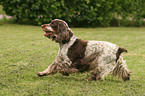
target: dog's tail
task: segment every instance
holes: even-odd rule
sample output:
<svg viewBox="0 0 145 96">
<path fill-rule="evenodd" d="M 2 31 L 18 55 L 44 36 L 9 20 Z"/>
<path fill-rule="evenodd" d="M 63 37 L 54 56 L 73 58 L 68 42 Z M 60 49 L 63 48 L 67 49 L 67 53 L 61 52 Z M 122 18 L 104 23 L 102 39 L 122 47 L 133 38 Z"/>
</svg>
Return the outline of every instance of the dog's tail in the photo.
<svg viewBox="0 0 145 96">
<path fill-rule="evenodd" d="M 121 61 L 117 62 L 117 64 L 113 71 L 113 75 L 116 76 L 118 75 L 120 77 L 125 81 L 130 80 L 130 72 L 127 68 L 125 62 L 126 61 Z"/>
<path fill-rule="evenodd" d="M 117 52 L 116 55 L 116 62 L 117 62 L 122 52 L 126 52 L 128 51 L 124 48 L 119 47 Z"/>
<path fill-rule="evenodd" d="M 119 47 L 118 51 L 119 50 L 122 54 L 122 52 L 126 52 L 128 51 L 124 48 Z"/>
</svg>

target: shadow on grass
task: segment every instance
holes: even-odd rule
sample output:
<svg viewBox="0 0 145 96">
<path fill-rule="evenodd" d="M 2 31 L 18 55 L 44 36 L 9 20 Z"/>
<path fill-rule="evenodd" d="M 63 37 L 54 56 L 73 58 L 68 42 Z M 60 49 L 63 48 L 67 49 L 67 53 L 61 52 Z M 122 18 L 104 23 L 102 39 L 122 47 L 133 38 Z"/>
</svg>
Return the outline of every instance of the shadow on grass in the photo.
<svg viewBox="0 0 145 96">
<path fill-rule="evenodd" d="M 101 82 L 99 83 L 103 82 L 114 83 L 112 82 L 116 83 L 120 83 L 125 82 L 125 81 L 124 81 L 120 78 L 117 79 L 117 78 L 110 77 L 105 79 L 106 80 L 97 80 L 87 81 L 86 79 L 90 78 L 91 77 L 81 76 L 80 74 L 76 76 L 75 75 L 65 76 L 60 74 L 57 74 L 53 75 L 49 75 L 41 77 L 40 77 L 36 75 L 33 77 L 32 78 L 36 80 L 36 79 L 39 80 L 54 80 L 55 82 L 55 80 L 63 82 L 61 81 L 69 81 L 84 82 Z M 126 81 L 126 83 L 127 82 L 129 81 Z"/>
</svg>

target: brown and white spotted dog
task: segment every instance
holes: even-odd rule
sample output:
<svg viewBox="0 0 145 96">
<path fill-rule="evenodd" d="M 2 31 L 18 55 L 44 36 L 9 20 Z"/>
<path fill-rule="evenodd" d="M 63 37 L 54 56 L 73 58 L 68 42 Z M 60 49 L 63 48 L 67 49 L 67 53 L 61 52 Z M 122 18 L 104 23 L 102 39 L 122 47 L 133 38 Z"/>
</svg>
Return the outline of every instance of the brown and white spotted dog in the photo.
<svg viewBox="0 0 145 96">
<path fill-rule="evenodd" d="M 45 32 L 44 35 L 49 38 L 58 43 L 59 43 L 59 51 L 55 61 L 51 64 L 49 65 L 47 69 L 41 72 L 37 73 L 38 76 L 43 76 L 51 74 L 60 73 L 63 75 L 69 76 L 69 74 L 77 72 L 80 72 L 91 71 L 92 75 L 93 76 L 89 79 L 87 80 L 100 80 L 98 79 L 104 80 L 104 77 L 108 75 L 110 73 L 115 76 L 118 75 L 125 81 L 128 80 L 130 80 L 130 73 L 128 69 L 127 70 L 125 62 L 123 59 L 122 52 L 127 52 L 127 50 L 109 42 L 103 41 L 88 41 L 82 40 L 75 36 L 74 35 L 72 31 L 64 20 L 55 19 L 49 24 L 44 24 L 40 26 L 42 26 L 42 30 Z"/>
</svg>

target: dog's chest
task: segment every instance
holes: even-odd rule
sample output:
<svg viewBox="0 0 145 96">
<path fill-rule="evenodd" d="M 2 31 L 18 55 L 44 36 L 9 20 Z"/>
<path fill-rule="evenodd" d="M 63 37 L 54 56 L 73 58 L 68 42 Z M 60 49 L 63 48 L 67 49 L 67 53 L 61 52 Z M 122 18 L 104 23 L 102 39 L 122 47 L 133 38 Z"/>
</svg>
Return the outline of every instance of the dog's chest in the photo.
<svg viewBox="0 0 145 96">
<path fill-rule="evenodd" d="M 68 58 L 68 56 L 67 55 L 69 46 L 66 44 L 67 45 L 60 46 L 59 53 L 59 57 L 60 57 L 64 59 Z"/>
<path fill-rule="evenodd" d="M 68 56 L 68 49 L 73 45 L 76 40 L 77 37 L 73 36 L 68 43 L 64 44 L 60 44 L 59 53 L 58 52 L 59 57 L 63 59 L 64 60 L 69 59 Z"/>
</svg>

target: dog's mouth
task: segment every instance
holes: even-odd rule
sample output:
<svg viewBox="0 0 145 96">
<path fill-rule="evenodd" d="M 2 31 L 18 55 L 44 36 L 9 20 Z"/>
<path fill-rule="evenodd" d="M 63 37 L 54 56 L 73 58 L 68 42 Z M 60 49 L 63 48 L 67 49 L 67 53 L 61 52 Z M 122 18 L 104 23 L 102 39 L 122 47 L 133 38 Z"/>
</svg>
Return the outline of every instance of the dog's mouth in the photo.
<svg viewBox="0 0 145 96">
<path fill-rule="evenodd" d="M 44 36 L 49 37 L 52 35 L 52 31 L 46 31 L 45 33 L 44 31 Z"/>
<path fill-rule="evenodd" d="M 52 31 L 48 31 L 44 33 L 44 37 L 45 36 L 53 40 L 57 39 L 56 38 L 56 37 L 53 33 Z"/>
<path fill-rule="evenodd" d="M 56 38 L 56 35 L 54 30 L 52 29 L 54 28 L 51 28 L 50 24 L 44 24 L 40 26 L 42 27 L 42 29 L 44 32 L 44 36 L 49 38 L 53 40 L 57 39 Z"/>
</svg>

